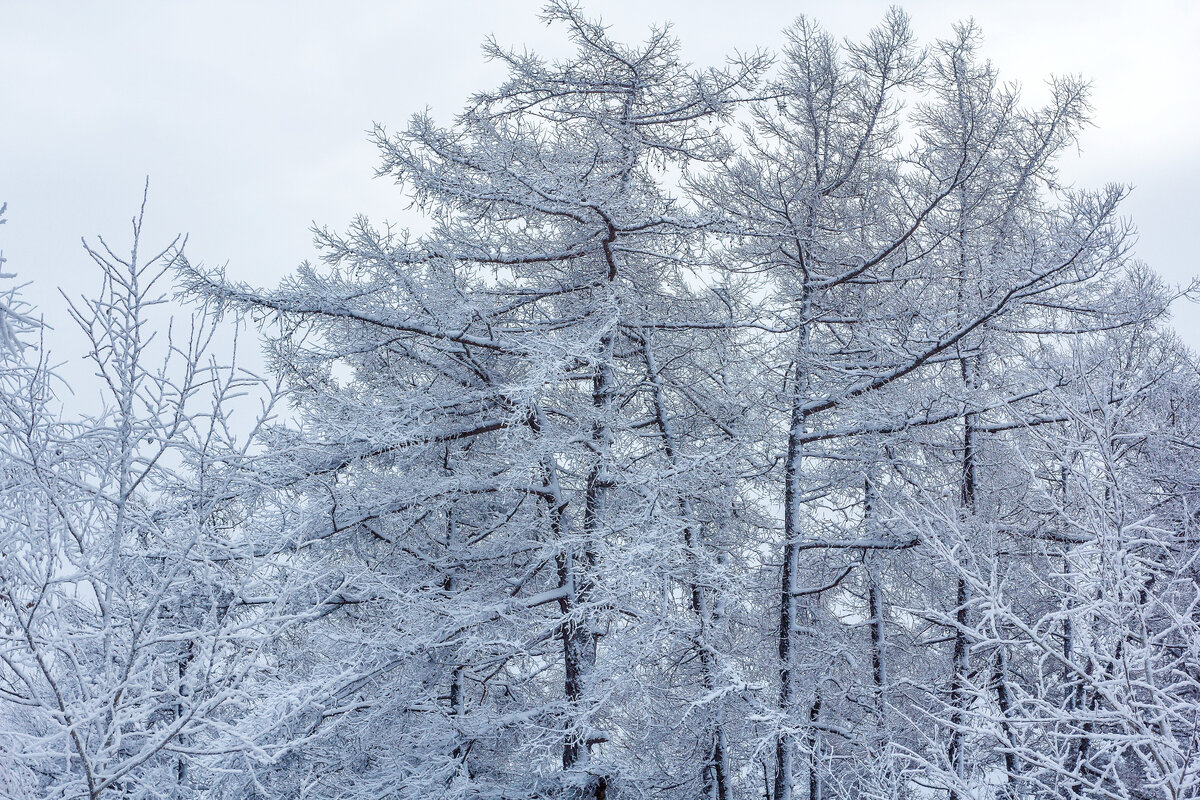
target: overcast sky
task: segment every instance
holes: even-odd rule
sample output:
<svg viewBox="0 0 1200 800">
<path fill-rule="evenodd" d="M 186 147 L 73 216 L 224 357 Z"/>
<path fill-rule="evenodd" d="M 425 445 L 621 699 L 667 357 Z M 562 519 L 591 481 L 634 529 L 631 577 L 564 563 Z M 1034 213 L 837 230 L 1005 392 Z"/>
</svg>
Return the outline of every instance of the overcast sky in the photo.
<svg viewBox="0 0 1200 800">
<path fill-rule="evenodd" d="M 271 285 L 313 253 L 308 229 L 314 222 L 340 229 L 357 213 L 404 222 L 404 199 L 387 180 L 372 178 L 377 158 L 364 133 L 374 121 L 396 128 L 425 106 L 447 121 L 472 91 L 496 83 L 498 66 L 484 62 L 478 47 L 487 34 L 552 55 L 568 52 L 561 31 L 538 22 L 539 0 L 468 2 L 414 0 L 317 2 L 47 1 L 0 0 L 0 200 L 9 202 L 8 223 L 0 228 L 0 243 L 10 270 L 35 283 L 28 293 L 50 320 L 63 320 L 57 286 L 75 293 L 91 286 L 96 273 L 80 249 L 79 236 L 99 233 L 122 245 L 146 175 L 152 183 L 147 228 L 152 244 L 166 243 L 175 232 L 189 232 L 189 257 L 210 264 L 227 264 L 231 277 Z M 953 22 L 973 15 L 985 33 L 984 51 L 1006 79 L 1019 81 L 1031 103 L 1045 97 L 1043 81 L 1051 73 L 1081 73 L 1094 81 L 1095 127 L 1083 134 L 1081 154 L 1063 163 L 1063 175 L 1082 187 L 1118 181 L 1136 187 L 1125 208 L 1141 232 L 1137 254 L 1170 280 L 1181 283 L 1200 271 L 1192 247 L 1200 194 L 1200 91 L 1200 5 L 1184 0 L 1093 2 L 1030 0 L 947 2 L 904 2 L 921 41 L 947 35 Z M 781 29 L 803 12 L 837 35 L 859 36 L 880 19 L 888 3 L 871 1 L 769 2 L 690 0 L 593 0 L 584 8 L 603 17 L 621 39 L 640 39 L 650 22 L 673 21 L 687 58 L 698 66 L 719 63 L 727 52 L 779 45 Z M 1176 308 L 1176 324 L 1193 347 L 1200 347 L 1200 310 L 1191 305 Z"/>
</svg>

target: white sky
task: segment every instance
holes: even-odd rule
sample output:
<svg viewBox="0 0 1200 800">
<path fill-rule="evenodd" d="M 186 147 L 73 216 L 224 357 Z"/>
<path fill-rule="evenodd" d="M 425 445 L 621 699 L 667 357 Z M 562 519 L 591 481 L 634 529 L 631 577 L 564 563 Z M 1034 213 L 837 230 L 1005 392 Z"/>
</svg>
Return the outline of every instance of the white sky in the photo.
<svg viewBox="0 0 1200 800">
<path fill-rule="evenodd" d="M 424 106 L 448 121 L 472 91 L 496 83 L 499 68 L 483 61 L 478 46 L 487 34 L 552 55 L 569 51 L 560 32 L 537 21 L 540 0 L 492 1 L 374 0 L 180 3 L 151 0 L 27 2 L 0 0 L 0 198 L 9 203 L 8 223 L 0 228 L 0 248 L 50 322 L 65 323 L 58 285 L 74 294 L 94 286 L 95 271 L 79 246 L 79 236 L 99 234 L 123 246 L 145 175 L 150 175 L 149 245 L 164 244 L 176 232 L 189 232 L 189 257 L 210 264 L 227 263 L 231 277 L 271 285 L 313 253 L 308 229 L 313 222 L 341 229 L 357 213 L 404 222 L 404 200 L 390 182 L 372 178 L 377 158 L 364 133 L 375 120 L 395 129 Z M 984 49 L 1006 79 L 1020 81 L 1030 102 L 1043 98 L 1043 80 L 1051 73 L 1081 73 L 1094 80 L 1095 123 L 1082 139 L 1082 156 L 1063 163 L 1064 175 L 1084 187 L 1119 181 L 1136 187 L 1125 208 L 1142 235 L 1136 252 L 1169 280 L 1181 283 L 1200 271 L 1193 253 L 1192 228 L 1200 208 L 1200 155 L 1196 148 L 1200 119 L 1200 5 L 1185 0 L 945 2 L 904 2 L 921 41 L 947 35 L 953 22 L 973 15 L 986 35 Z M 888 3 L 871 0 L 817 0 L 808 3 L 693 0 L 591 0 L 584 7 L 613 25 L 618 38 L 640 40 L 649 22 L 673 21 L 687 58 L 699 66 L 718 63 L 733 49 L 778 46 L 782 28 L 803 12 L 837 35 L 859 36 L 880 19 Z M 1176 310 L 1177 325 L 1193 348 L 1200 346 L 1200 308 L 1182 303 Z M 77 355 L 67 343 L 58 345 L 60 358 Z"/>
</svg>

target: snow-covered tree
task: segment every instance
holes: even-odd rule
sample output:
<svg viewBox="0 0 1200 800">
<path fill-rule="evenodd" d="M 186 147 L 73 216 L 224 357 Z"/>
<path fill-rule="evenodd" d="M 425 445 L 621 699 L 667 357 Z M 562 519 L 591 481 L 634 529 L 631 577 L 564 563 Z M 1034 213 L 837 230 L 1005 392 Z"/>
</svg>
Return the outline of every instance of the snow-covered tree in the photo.
<svg viewBox="0 0 1200 800">
<path fill-rule="evenodd" d="M 103 411 L 66 415 L 31 317 L 12 296 L 3 313 L 0 633 L 0 789 L 16 797 L 395 798 L 620 798 L 1184 800 L 1197 794 L 1200 608 L 1196 537 L 1200 442 L 1197 364 L 1164 323 L 1176 290 L 1131 257 L 1132 226 L 1119 216 L 1125 189 L 1063 187 L 1054 166 L 1089 121 L 1087 84 L 1053 78 L 1046 104 L 1031 109 L 982 57 L 973 23 L 923 48 L 897 8 L 860 41 L 839 41 L 803 17 L 787 30 L 783 53 L 734 57 L 722 69 L 692 69 L 666 26 L 627 46 L 570 2 L 551 2 L 542 16 L 567 34 L 575 51 L 557 62 L 489 41 L 484 52 L 508 72 L 446 125 L 420 113 L 401 131 L 374 130 L 382 165 L 418 217 L 421 234 L 359 218 L 344 232 L 316 229 L 320 259 L 269 290 L 190 263 L 174 245 L 155 258 L 128 257 L 88 247 L 105 279 L 100 293 L 71 306 L 101 380 Z M 227 313 L 258 323 L 279 391 L 203 355 Z M 151 331 L 159 275 L 173 269 L 198 309 L 186 335 Z M 247 394 L 267 399 L 255 421 L 240 422 Z M 273 423 L 270 402 L 282 395 L 289 410 Z"/>
<path fill-rule="evenodd" d="M 329 655 L 296 675 L 313 703 L 346 709 L 338 720 L 314 716 L 298 768 L 315 793 L 338 797 L 350 781 L 363 796 L 531 796 L 569 792 L 583 797 L 683 785 L 727 794 L 726 736 L 713 705 L 729 683 L 712 648 L 721 537 L 731 542 L 736 495 L 740 371 L 727 354 L 731 343 L 719 292 L 696 287 L 695 233 L 707 224 L 671 195 L 669 169 L 724 159 L 729 147 L 718 126 L 764 65 L 756 56 L 707 73 L 689 70 L 665 27 L 637 47 L 622 46 L 570 4 L 553 4 L 545 16 L 568 30 L 578 52 L 560 63 L 488 43 L 488 54 L 507 65 L 510 77 L 496 90 L 479 94 L 448 129 L 420 114 L 397 136 L 377 131 L 385 174 L 395 175 L 433 226 L 418 239 L 358 221 L 346 236 L 320 232 L 325 269 L 306 268 L 276 292 L 259 292 L 193 271 L 191 285 L 212 301 L 279 317 L 273 352 L 304 419 L 287 463 L 315 543 L 313 570 L 344 575 L 356 603 L 305 644 Z M 338 653 L 380 619 L 388 622 L 347 662 Z M 360 731 L 382 727 L 401 745 L 379 752 Z M 679 330 L 717 319 L 684 337 Z"/>
<path fill-rule="evenodd" d="M 162 303 L 161 280 L 182 256 L 178 241 L 147 258 L 141 243 L 143 213 L 138 213 L 129 252 L 118 256 L 103 239 L 85 248 L 102 276 L 98 292 L 70 302 L 71 317 L 85 335 L 98 385 L 84 417 L 61 411 L 66 388 L 30 331 L 14 333 L 15 349 L 6 350 L 3 403 L 0 409 L 3 485 L 0 497 L 0 735 L 6 798 L 84 797 L 177 798 L 200 796 L 189 764 L 220 736 L 260 661 L 262 648 L 276 629 L 259 600 L 271 579 L 243 537 L 255 493 L 243 465 L 258 437 L 255 426 L 230 424 L 238 398 L 262 383 L 210 358 L 214 319 L 199 317 L 155 331 L 154 306 Z"/>
<path fill-rule="evenodd" d="M 798 774 L 807 773 L 808 795 L 815 799 L 828 781 L 834 793 L 863 791 L 854 775 L 876 782 L 883 744 L 925 752 L 912 738 L 887 723 L 885 630 L 887 575 L 916 577 L 907 564 L 926 557 L 917 537 L 878 518 L 876 498 L 904 488 L 916 476 L 925 491 L 950 485 L 966 514 L 977 512 L 977 442 L 982 428 L 1040 419 L 1052 385 L 1013 366 L 1044 334 L 1061 336 L 1162 313 L 1162 302 L 1101 307 L 1124 265 L 1128 232 L 1115 213 L 1122 191 L 1056 192 L 1052 162 L 1085 122 L 1086 89 L 1076 81 L 1056 81 L 1050 106 L 1028 112 L 975 54 L 979 35 L 968 25 L 926 52 L 916 50 L 906 16 L 895 10 L 862 43 L 840 43 L 804 18 L 794 26 L 770 99 L 754 104 L 741 156 L 694 182 L 706 205 L 719 215 L 730 242 L 724 268 L 765 277 L 778 337 L 762 343 L 780 349 L 777 395 L 788 412 L 778 423 L 788 432 L 777 497 L 782 507 L 777 666 L 778 673 L 773 798 L 794 797 Z M 965 751 L 960 740 L 969 644 L 965 638 L 966 586 L 961 580 L 949 606 L 957 608 L 947 681 L 932 673 L 922 677 L 948 689 L 947 756 L 950 773 L 965 773 Z M 956 441 L 950 462 L 930 471 L 928 447 L 913 448 L 943 429 Z M 868 607 L 862 625 L 871 629 L 868 657 L 852 632 L 859 602 Z M 1006 349 L 990 353 L 988 331 L 1004 331 Z M 915 457 L 927 463 L 903 476 L 894 463 Z M 903 706 L 895 711 L 910 718 L 918 709 Z M 934 594 L 923 599 L 936 608 L 943 601 Z"/>
</svg>

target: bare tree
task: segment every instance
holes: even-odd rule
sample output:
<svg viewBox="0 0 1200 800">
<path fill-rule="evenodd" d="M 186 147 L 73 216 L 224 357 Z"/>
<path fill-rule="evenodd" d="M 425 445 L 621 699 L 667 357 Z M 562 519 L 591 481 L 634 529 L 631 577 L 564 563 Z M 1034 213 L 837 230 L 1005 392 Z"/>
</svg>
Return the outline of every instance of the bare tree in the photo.
<svg viewBox="0 0 1200 800">
<path fill-rule="evenodd" d="M 245 601 L 259 593 L 265 577 L 241 542 L 242 520 L 252 504 L 241 468 L 257 439 L 256 425 L 238 426 L 230 418 L 239 395 L 262 388 L 258 380 L 208 359 L 215 332 L 212 318 L 194 318 L 181 335 L 173 325 L 156 332 L 152 315 L 162 276 L 178 262 L 180 240 L 147 258 L 141 248 L 143 209 L 134 221 L 130 252 L 118 255 L 104 240 L 84 247 L 102 275 L 99 292 L 71 302 L 71 316 L 86 336 L 99 384 L 93 413 L 72 422 L 56 413 L 62 384 L 48 366 L 48 355 L 31 342 L 4 392 L 3 437 L 4 468 L 0 667 L 7 760 L 25 777 L 16 797 L 192 797 L 198 786 L 189 774 L 190 757 L 219 735 L 270 633 L 257 612 L 246 613 Z"/>
</svg>

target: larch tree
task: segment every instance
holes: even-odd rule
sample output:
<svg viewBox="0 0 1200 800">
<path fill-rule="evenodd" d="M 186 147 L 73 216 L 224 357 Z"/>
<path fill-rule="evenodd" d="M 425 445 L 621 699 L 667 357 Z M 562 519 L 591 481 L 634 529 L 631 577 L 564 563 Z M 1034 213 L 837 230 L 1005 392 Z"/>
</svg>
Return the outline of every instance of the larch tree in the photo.
<svg viewBox="0 0 1200 800">
<path fill-rule="evenodd" d="M 101 291 L 70 306 L 100 380 L 103 410 L 67 414 L 36 324 L 12 292 L 0 308 L 0 793 L 20 797 L 372 800 L 376 798 L 890 800 L 1187 800 L 1200 787 L 1200 584 L 1196 536 L 1200 483 L 1197 361 L 1167 330 L 1167 310 L 1180 295 L 1131 256 L 1133 229 L 1119 214 L 1126 189 L 1063 187 L 1054 167 L 1088 123 L 1088 87 L 1080 78 L 1052 78 L 1046 104 L 1030 108 L 981 56 L 973 23 L 923 48 L 898 8 L 859 41 L 838 40 L 804 17 L 786 30 L 782 53 L 736 56 L 720 69 L 691 68 L 667 26 L 628 46 L 566 0 L 548 4 L 542 18 L 566 33 L 574 52 L 556 61 L 487 41 L 484 53 L 507 73 L 446 124 L 420 113 L 398 132 L 375 128 L 381 176 L 395 180 L 422 233 L 358 218 L 344 231 L 314 229 L 320 258 L 269 290 L 190 262 L 178 246 L 144 259 L 138 218 L 131 257 L 88 246 L 104 278 Z M 273 381 L 262 381 L 207 357 L 225 313 L 258 324 Z M 196 309 L 192 328 L 153 332 L 161 276 L 173 270 Z M 266 404 L 242 423 L 251 397 Z"/>
<path fill-rule="evenodd" d="M 551 4 L 544 16 L 565 26 L 578 52 L 558 63 L 488 43 L 487 55 L 506 64 L 510 76 L 498 90 L 478 94 L 450 128 L 419 114 L 398 136 L 376 131 L 385 174 L 395 176 L 433 225 L 429 234 L 415 239 L 358 222 L 347 235 L 320 233 L 326 269 L 307 268 L 276 292 L 254 291 L 193 269 L 190 285 L 212 301 L 280 319 L 274 352 L 305 419 L 287 467 L 308 511 L 311 541 L 324 541 L 322 568 L 343 575 L 354 606 L 317 637 L 383 617 L 396 624 L 348 667 L 340 660 L 310 674 L 313 702 L 346 708 L 340 729 L 317 714 L 309 731 L 328 766 L 302 765 L 313 792 L 337 796 L 349 779 L 367 796 L 534 796 L 566 792 L 593 799 L 643 786 L 700 785 L 728 797 L 726 735 L 705 703 L 723 684 L 709 633 L 719 600 L 707 577 L 718 556 L 703 540 L 729 532 L 737 475 L 717 456 L 739 448 L 736 400 L 704 395 L 735 391 L 720 316 L 705 335 L 680 336 L 692 320 L 713 320 L 721 300 L 694 289 L 693 239 L 708 222 L 671 195 L 669 169 L 725 158 L 729 145 L 717 128 L 765 65 L 756 55 L 722 69 L 695 73 L 679 61 L 677 44 L 664 27 L 638 47 L 622 46 L 570 4 Z M 379 757 L 345 740 L 364 719 L 395 719 L 403 746 Z M 667 689 L 680 668 L 692 684 Z M 693 732 L 667 734 L 671 718 Z"/>
<path fill-rule="evenodd" d="M 732 242 L 726 268 L 767 277 L 787 366 L 777 374 L 786 412 L 786 443 L 777 498 L 782 508 L 777 637 L 778 702 L 772 798 L 786 800 L 797 795 L 796 779 L 806 773 L 806 796 L 817 800 L 826 781 L 837 781 L 836 793 L 862 791 L 843 763 L 869 764 L 876 771 L 859 698 L 885 691 L 884 591 L 873 571 L 883 562 L 925 557 L 918 535 L 878 518 L 876 497 L 904 484 L 884 462 L 910 451 L 916 430 L 941 426 L 956 435 L 953 490 L 968 517 L 979 509 L 978 450 L 983 429 L 1040 420 L 1052 385 L 1021 379 L 1011 364 L 1023 351 L 986 357 L 989 330 L 999 329 L 1022 341 L 1055 334 L 1064 336 L 1162 314 L 1162 300 L 1136 296 L 1123 308 L 1098 305 L 1113 298 L 1104 290 L 1124 270 L 1129 232 L 1115 212 L 1123 191 L 1057 192 L 1052 162 L 1086 121 L 1086 87 L 1074 80 L 1056 81 L 1050 106 L 1027 112 L 976 55 L 978 31 L 967 25 L 926 53 L 916 51 L 905 15 L 895 10 L 862 43 L 840 43 L 803 18 L 789 32 L 789 46 L 770 98 L 754 104 L 742 155 L 695 185 Z M 945 758 L 929 760 L 944 777 L 931 779 L 958 796 L 970 771 L 962 739 L 968 702 L 968 584 L 960 579 L 953 597 L 947 695 L 934 703 L 947 705 Z M 872 650 L 858 676 L 843 672 L 862 650 L 848 635 L 856 603 L 848 575 L 860 569 Z M 947 485 L 936 470 L 925 473 L 921 490 Z M 876 700 L 873 724 L 881 725 L 886 709 Z M 891 744 L 926 752 L 910 740 Z"/>
</svg>

